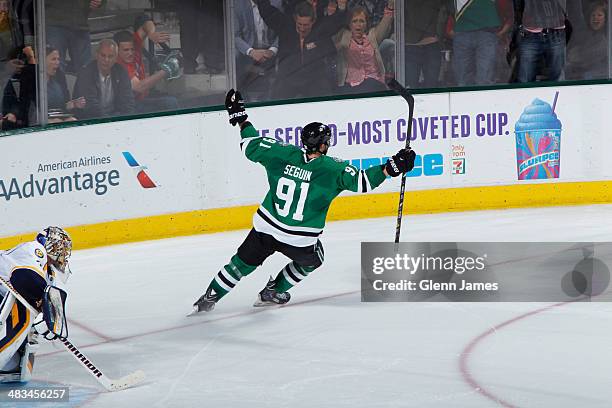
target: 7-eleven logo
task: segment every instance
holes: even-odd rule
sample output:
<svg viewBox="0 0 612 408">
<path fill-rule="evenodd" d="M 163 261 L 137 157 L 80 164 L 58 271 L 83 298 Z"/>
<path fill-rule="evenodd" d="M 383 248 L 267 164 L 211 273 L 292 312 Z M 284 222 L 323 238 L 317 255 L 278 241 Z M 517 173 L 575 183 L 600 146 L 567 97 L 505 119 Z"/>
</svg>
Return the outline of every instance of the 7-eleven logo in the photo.
<svg viewBox="0 0 612 408">
<path fill-rule="evenodd" d="M 465 158 L 459 158 L 457 159 L 452 159 L 452 174 L 465 174 Z"/>
<path fill-rule="evenodd" d="M 154 188 L 158 186 L 153 182 L 145 171 L 148 167 L 139 165 L 135 159 L 130 152 L 121 152 L 126 160 L 135 173 L 138 180 L 141 186 L 146 189 Z"/>
</svg>

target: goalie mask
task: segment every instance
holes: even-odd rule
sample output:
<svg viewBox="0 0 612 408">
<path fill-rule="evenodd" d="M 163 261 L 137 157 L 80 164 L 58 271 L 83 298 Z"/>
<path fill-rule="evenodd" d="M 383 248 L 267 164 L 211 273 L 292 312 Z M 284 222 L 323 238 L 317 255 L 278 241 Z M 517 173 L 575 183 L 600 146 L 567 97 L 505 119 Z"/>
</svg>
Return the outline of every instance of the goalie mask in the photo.
<svg viewBox="0 0 612 408">
<path fill-rule="evenodd" d="M 36 240 L 45 247 L 49 261 L 49 264 L 53 272 L 58 275 L 65 284 L 71 273 L 68 264 L 68 260 L 71 254 L 72 246 L 72 241 L 69 235 L 62 228 L 50 226 L 41 231 L 37 236 Z"/>
</svg>

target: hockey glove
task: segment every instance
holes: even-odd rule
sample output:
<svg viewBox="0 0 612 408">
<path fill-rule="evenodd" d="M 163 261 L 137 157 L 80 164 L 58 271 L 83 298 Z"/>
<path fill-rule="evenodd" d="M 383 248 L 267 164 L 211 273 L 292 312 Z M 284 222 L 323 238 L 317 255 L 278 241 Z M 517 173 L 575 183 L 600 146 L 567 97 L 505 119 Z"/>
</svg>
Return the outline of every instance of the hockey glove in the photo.
<svg viewBox="0 0 612 408">
<path fill-rule="evenodd" d="M 229 116 L 229 121 L 232 126 L 234 126 L 237 124 L 241 124 L 247 120 L 248 116 L 245 110 L 244 102 L 242 99 L 240 92 L 235 91 L 232 89 L 226 94 L 225 107 L 228 112 Z"/>
<path fill-rule="evenodd" d="M 160 69 L 166 72 L 166 80 L 178 79 L 181 75 L 180 70 L 180 64 L 177 52 L 173 52 L 168 55 L 160 65 Z"/>
<path fill-rule="evenodd" d="M 44 293 L 42 310 L 43 312 L 43 319 L 47 326 L 48 331 L 42 334 L 47 340 L 64 339 L 68 337 L 68 333 L 67 322 L 65 314 L 65 302 L 67 295 L 65 291 L 54 286 L 47 286 Z"/>
<path fill-rule="evenodd" d="M 392 177 L 396 177 L 400 175 L 408 172 L 413 169 L 416 155 L 412 149 L 408 148 L 404 148 L 399 151 L 389 159 L 387 161 L 384 166 L 385 169 L 388 175 Z"/>
</svg>

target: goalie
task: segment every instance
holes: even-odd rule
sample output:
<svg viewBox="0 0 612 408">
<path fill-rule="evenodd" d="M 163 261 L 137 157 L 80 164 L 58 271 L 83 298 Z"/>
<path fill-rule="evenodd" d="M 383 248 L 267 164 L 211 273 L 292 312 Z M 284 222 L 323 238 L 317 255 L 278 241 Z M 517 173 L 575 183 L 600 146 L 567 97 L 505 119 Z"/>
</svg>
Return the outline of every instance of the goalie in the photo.
<svg viewBox="0 0 612 408">
<path fill-rule="evenodd" d="M 265 167 L 270 188 L 263 202 L 253 217 L 253 228 L 230 261 L 216 275 L 204 293 L 194 304 L 192 314 L 213 309 L 216 303 L 238 284 L 241 279 L 251 273 L 275 252 L 280 252 L 292 260 L 275 277 L 271 277 L 267 285 L 259 294 L 254 306 L 263 306 L 285 304 L 291 299 L 288 290 L 300 282 L 323 263 L 323 248 L 319 237 L 323 230 L 329 206 L 336 196 L 346 190 L 365 193 L 379 186 L 388 176 L 397 177 L 411 170 L 414 166 L 415 152 L 408 148 L 401 149 L 382 165 L 360 170 L 344 161 L 327 156 L 331 138 L 331 129 L 322 123 L 314 122 L 303 127 L 301 138 L 304 148 L 279 143 L 274 139 L 261 137 L 248 119 L 240 94 L 232 89 L 227 93 L 225 105 L 231 126 L 239 125 L 242 139 L 239 146 L 248 159 Z"/>
<path fill-rule="evenodd" d="M 28 382 L 31 378 L 35 356 L 38 345 L 37 339 L 40 333 L 47 340 L 67 337 L 67 325 L 64 311 L 66 292 L 62 289 L 71 273 L 67 263 L 71 254 L 72 242 L 68 234 L 60 227 L 48 227 L 39 233 L 34 241 L 21 244 L 7 251 L 0 251 L 0 382 Z M 23 302 L 27 302 L 30 306 L 40 312 L 36 317 Z M 7 289 L 11 287 L 22 299 L 21 301 Z"/>
</svg>

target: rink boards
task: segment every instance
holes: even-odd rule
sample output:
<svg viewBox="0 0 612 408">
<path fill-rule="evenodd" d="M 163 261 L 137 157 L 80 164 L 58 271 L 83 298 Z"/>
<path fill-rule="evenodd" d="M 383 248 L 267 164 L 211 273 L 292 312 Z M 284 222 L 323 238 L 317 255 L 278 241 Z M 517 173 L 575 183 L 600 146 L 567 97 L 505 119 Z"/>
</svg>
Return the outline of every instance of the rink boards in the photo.
<svg viewBox="0 0 612 408">
<path fill-rule="evenodd" d="M 0 249 L 31 238 L 31 233 L 50 223 L 69 227 L 77 248 L 249 227 L 254 211 L 268 189 L 263 168 L 246 160 L 240 151 L 238 131 L 227 124 L 226 112 L 199 113 L 78 126 L 0 138 L 0 237 Z M 608 114 L 612 99 L 609 85 L 593 85 L 417 95 L 410 146 L 418 153 L 415 169 L 408 175 L 405 213 L 424 213 L 496 208 L 612 202 L 612 164 L 606 157 L 612 146 L 608 134 Z M 249 118 L 262 134 L 283 143 L 298 144 L 302 125 L 315 120 L 328 123 L 333 131 L 331 154 L 363 169 L 381 163 L 406 143 L 406 105 L 399 96 L 249 108 Z M 390 180 L 368 195 L 343 194 L 331 208 L 329 220 L 390 216 L 397 210 L 398 180 Z M 554 111 L 561 129 L 545 129 L 551 115 L 538 111 L 524 119 L 537 98 Z M 518 125 L 531 121 L 536 124 L 525 140 L 515 131 Z"/>
</svg>

